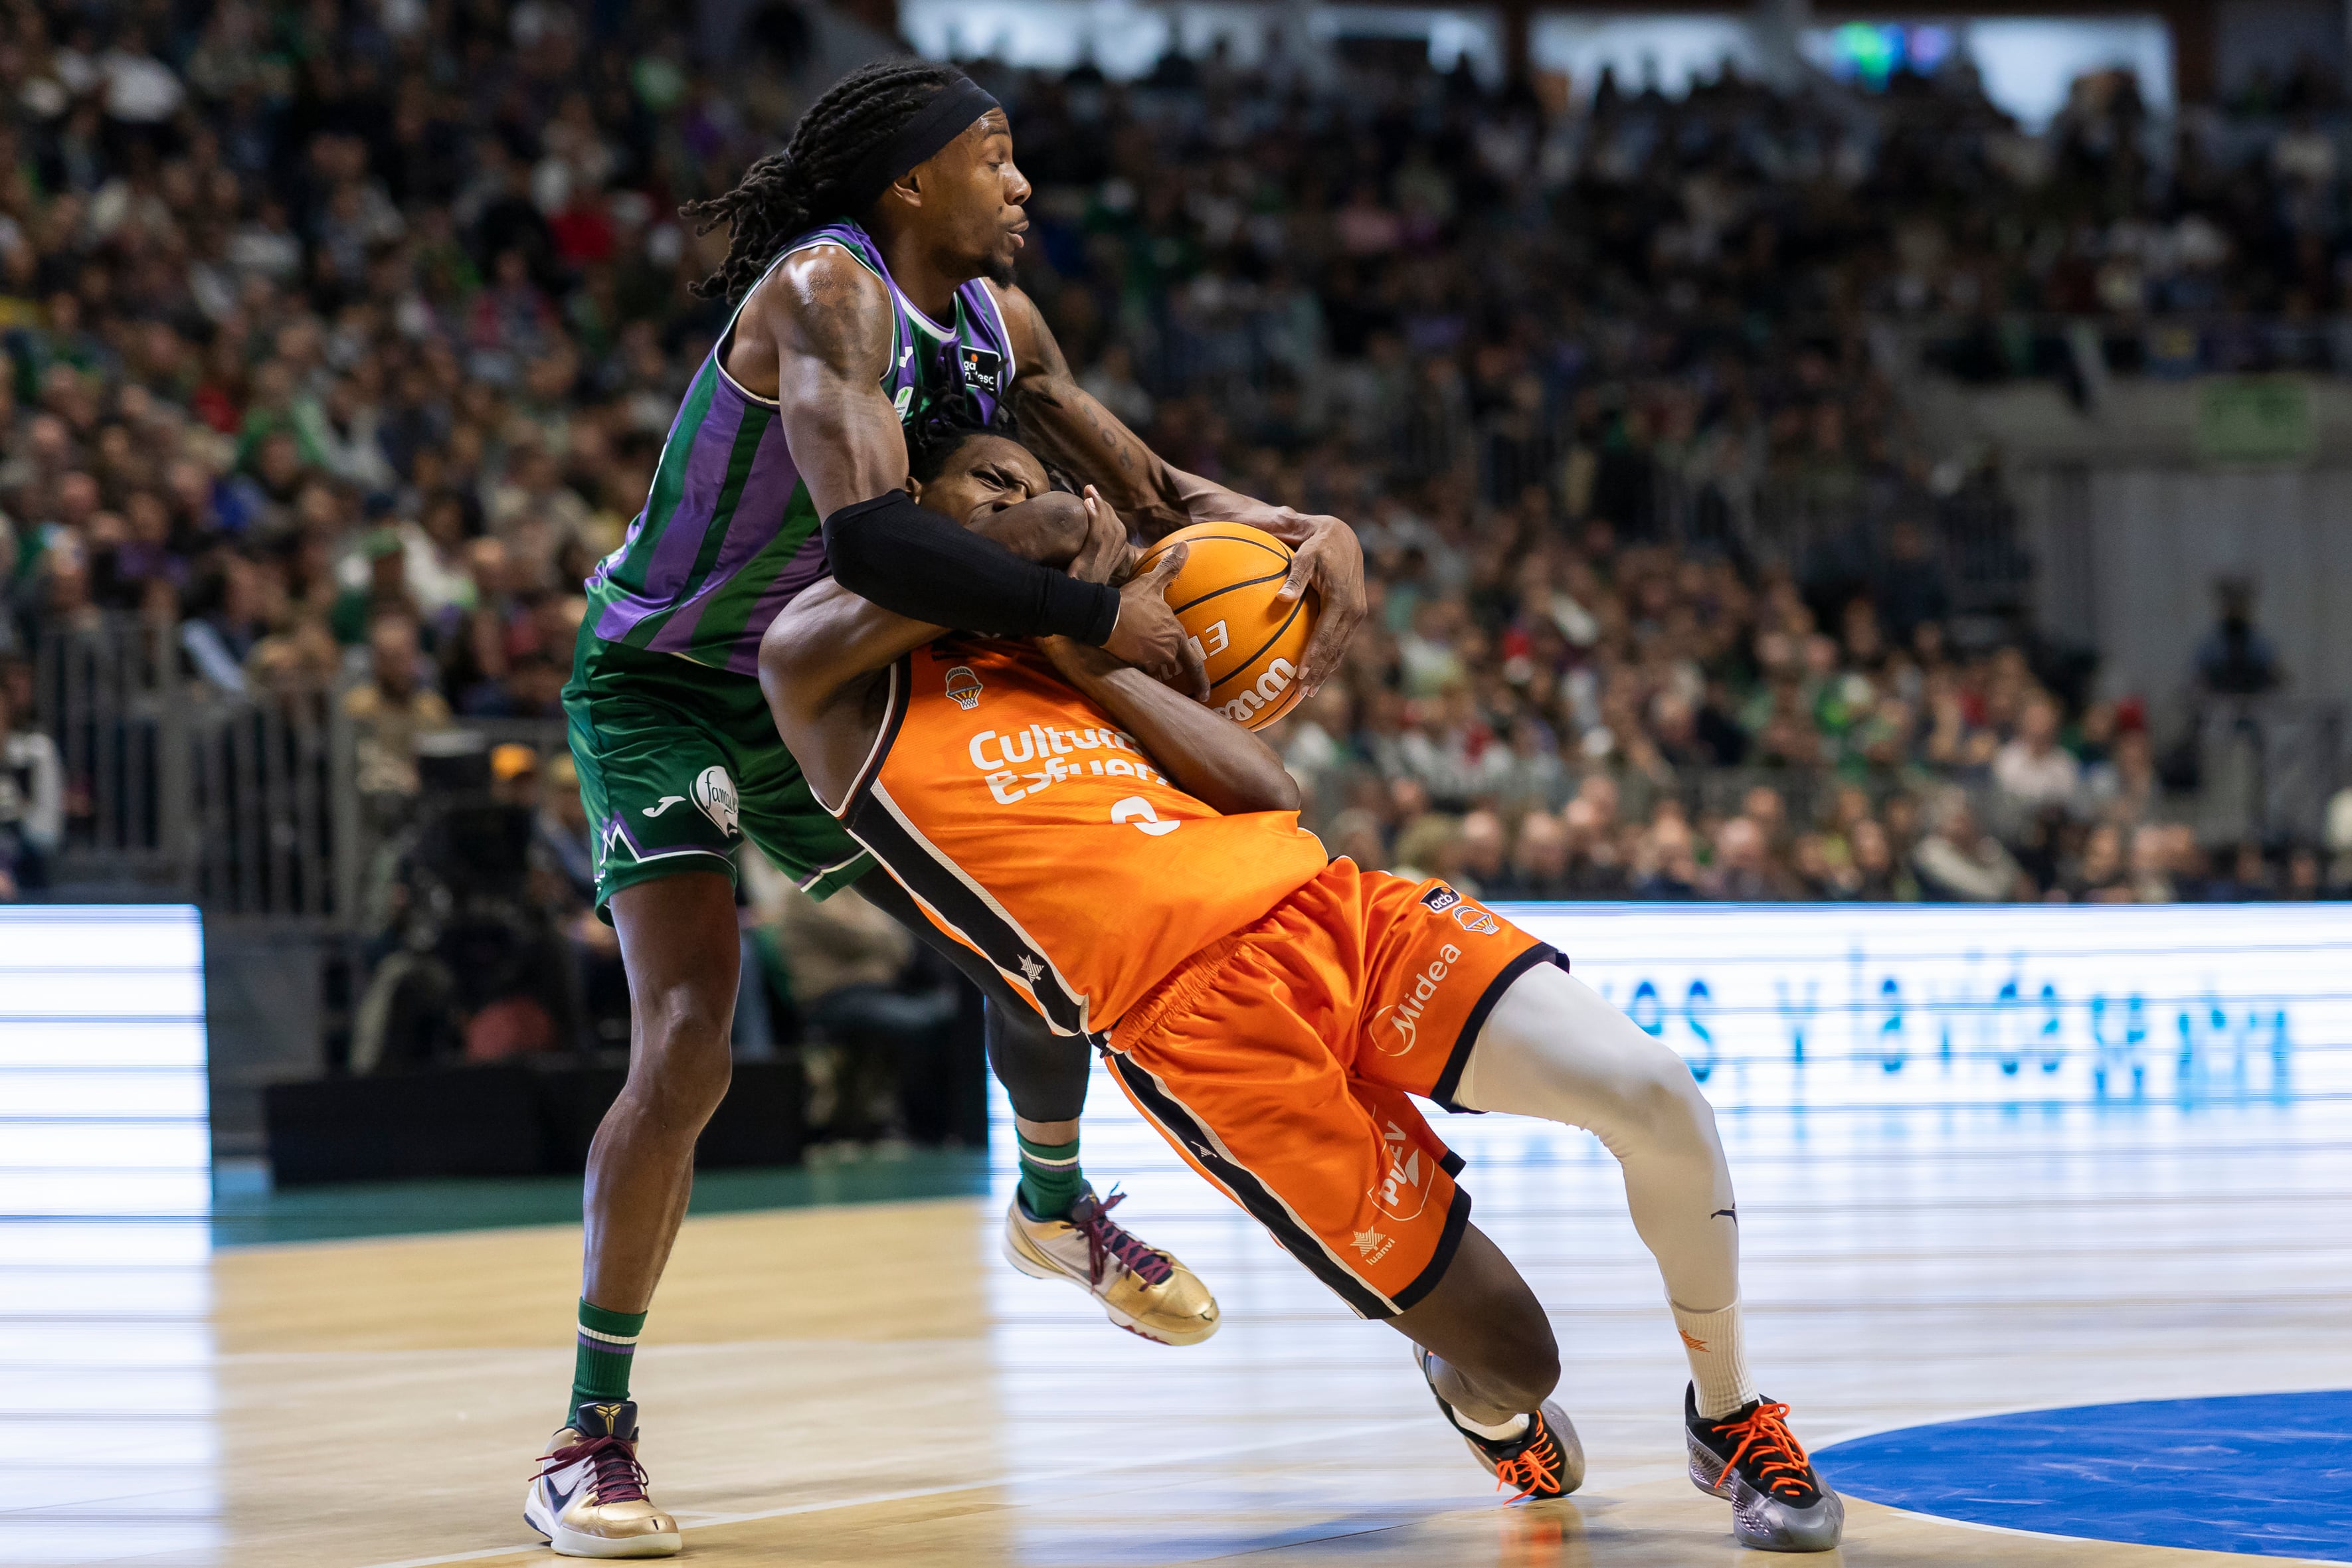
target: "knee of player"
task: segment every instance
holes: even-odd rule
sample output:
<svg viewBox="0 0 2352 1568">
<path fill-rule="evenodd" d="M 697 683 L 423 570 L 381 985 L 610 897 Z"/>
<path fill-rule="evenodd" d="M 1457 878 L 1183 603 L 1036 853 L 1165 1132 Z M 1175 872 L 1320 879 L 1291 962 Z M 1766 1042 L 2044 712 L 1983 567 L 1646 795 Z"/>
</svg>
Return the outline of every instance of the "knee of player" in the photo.
<svg viewBox="0 0 2352 1568">
<path fill-rule="evenodd" d="M 1663 1043 L 1654 1043 L 1641 1054 L 1621 1087 L 1621 1122 L 1633 1130 L 1657 1136 L 1713 1124 L 1713 1112 L 1684 1059 Z"/>
<path fill-rule="evenodd" d="M 719 1003 L 683 990 L 641 1003 L 641 1035 L 636 1046 L 641 1065 L 654 1073 L 663 1086 L 678 1092 L 707 1092 L 714 1098 L 723 1093 L 731 1075 L 732 997 Z"/>
</svg>

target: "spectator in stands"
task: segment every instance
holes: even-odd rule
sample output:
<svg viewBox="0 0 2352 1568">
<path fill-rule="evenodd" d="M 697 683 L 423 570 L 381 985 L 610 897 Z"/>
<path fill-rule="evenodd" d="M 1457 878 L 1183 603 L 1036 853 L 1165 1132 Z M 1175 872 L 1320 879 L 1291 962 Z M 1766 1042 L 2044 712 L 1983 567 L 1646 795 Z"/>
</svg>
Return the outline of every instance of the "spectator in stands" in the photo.
<svg viewBox="0 0 2352 1568">
<path fill-rule="evenodd" d="M 2195 653 L 2195 670 L 2200 686 L 2211 695 L 2229 696 L 2260 695 L 2275 690 L 2284 684 L 2285 674 L 2272 640 L 2252 624 L 2253 587 L 2250 581 L 2235 578 L 2217 580 L 2214 591 L 2218 614 L 2217 622 L 2200 643 Z"/>
<path fill-rule="evenodd" d="M 1930 812 L 1930 831 L 1913 853 L 1913 863 L 1925 898 L 1934 902 L 1996 902 L 2005 900 L 2030 900 L 2035 894 L 2032 883 L 2009 851 L 1979 826 L 1966 794 L 1954 789 L 1938 798 Z"/>
<path fill-rule="evenodd" d="M 379 615 L 368 627 L 368 677 L 343 695 L 341 706 L 354 732 L 354 784 L 377 838 L 388 837 L 409 820 L 421 788 L 417 758 L 420 737 L 449 727 L 453 717 L 446 701 L 423 681 L 426 671 L 415 621 L 396 611 Z"/>
<path fill-rule="evenodd" d="M 2103 822 L 2093 828 L 2086 837 L 2080 857 L 2062 877 L 2059 892 L 2070 902 L 2119 904 L 2134 901 L 2134 891 L 2126 873 L 2122 830 L 2112 822 Z"/>
<path fill-rule="evenodd" d="M 2046 695 L 2037 695 L 2025 704 L 2015 736 L 1993 757 L 1992 779 L 2011 810 L 2031 815 L 2045 807 L 2071 805 L 2081 784 L 2081 767 L 2074 754 L 2058 745 L 2061 716 L 2057 703 Z"/>
<path fill-rule="evenodd" d="M 50 737 L 30 727 L 31 715 L 17 706 L 26 683 L 19 678 L 21 664 L 0 653 L 0 903 L 46 890 L 51 860 L 62 841 L 65 824 L 63 773 L 58 750 Z"/>
<path fill-rule="evenodd" d="M 1496 897 L 1490 890 L 1504 882 L 1508 838 L 1501 816 L 1490 810 L 1482 809 L 1471 811 L 1462 820 L 1456 853 L 1461 891 L 1470 897 Z"/>
</svg>

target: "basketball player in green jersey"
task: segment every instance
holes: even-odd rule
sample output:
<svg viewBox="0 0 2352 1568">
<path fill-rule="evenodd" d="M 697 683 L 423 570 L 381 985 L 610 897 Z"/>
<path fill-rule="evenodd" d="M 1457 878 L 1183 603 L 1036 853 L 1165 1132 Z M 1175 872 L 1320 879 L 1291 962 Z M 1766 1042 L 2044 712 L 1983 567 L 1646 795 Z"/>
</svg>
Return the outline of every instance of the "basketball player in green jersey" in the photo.
<svg viewBox="0 0 2352 1568">
<path fill-rule="evenodd" d="M 981 422 L 1019 415 L 1029 444 L 1089 485 L 1094 528 L 1156 535 L 1194 520 L 1245 520 L 1290 541 L 1297 557 L 1286 594 L 1318 593 L 1323 614 L 1297 678 L 1311 688 L 1334 670 L 1364 607 L 1360 554 L 1345 523 L 1259 504 L 1169 466 L 1076 383 L 1034 305 L 1010 282 L 1030 188 L 1016 168 L 1007 118 L 992 98 L 951 68 L 894 60 L 854 72 L 811 106 L 785 151 L 756 162 L 733 191 L 688 214 L 731 229 L 726 262 L 698 291 L 740 301 L 680 403 L 644 511 L 595 574 L 564 706 L 598 850 L 599 904 L 618 929 L 633 998 L 630 1075 L 589 1153 L 583 1290 L 571 1409 L 526 1497 L 526 1520 L 565 1555 L 659 1557 L 679 1550 L 678 1527 L 648 1498 L 627 1384 L 630 1358 L 688 1200 L 694 1141 L 725 1091 L 739 958 L 731 855 L 744 837 L 819 897 L 851 883 L 963 968 L 989 995 L 989 1056 L 1016 1110 L 1023 1176 L 1006 1221 L 1005 1250 L 1023 1271 L 1085 1288 L 1122 1327 L 1167 1343 L 1193 1343 L 1215 1331 L 1216 1303 L 1186 1268 L 1114 1223 L 1077 1167 L 1078 1121 L 1090 1064 L 1087 1040 L 1052 1035 L 992 968 L 935 929 L 815 802 L 776 735 L 756 678 L 761 636 L 787 602 L 824 576 L 899 615 L 987 634 L 1069 636 L 1205 694 L 1200 661 L 1165 602 L 1144 585 L 1119 591 L 1034 565 L 910 501 L 906 426 L 951 402 Z"/>
</svg>

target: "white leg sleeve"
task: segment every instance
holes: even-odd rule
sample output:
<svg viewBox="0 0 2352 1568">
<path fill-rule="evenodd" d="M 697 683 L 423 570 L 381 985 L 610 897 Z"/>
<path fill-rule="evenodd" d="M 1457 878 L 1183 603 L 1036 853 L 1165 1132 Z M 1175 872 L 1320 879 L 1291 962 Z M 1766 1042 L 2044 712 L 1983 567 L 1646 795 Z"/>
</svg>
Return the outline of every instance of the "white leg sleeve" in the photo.
<svg viewBox="0 0 2352 1568">
<path fill-rule="evenodd" d="M 1738 1298 L 1738 1243 L 1732 1186 L 1710 1107 L 1681 1058 L 1580 981 L 1552 965 L 1527 970 L 1497 1000 L 1471 1051 L 1454 1097 L 1465 1107 L 1546 1118 L 1591 1130 L 1622 1163 L 1633 1222 L 1659 1265 L 1672 1303 L 1686 1311 L 1707 1314 L 1734 1305 Z"/>
</svg>

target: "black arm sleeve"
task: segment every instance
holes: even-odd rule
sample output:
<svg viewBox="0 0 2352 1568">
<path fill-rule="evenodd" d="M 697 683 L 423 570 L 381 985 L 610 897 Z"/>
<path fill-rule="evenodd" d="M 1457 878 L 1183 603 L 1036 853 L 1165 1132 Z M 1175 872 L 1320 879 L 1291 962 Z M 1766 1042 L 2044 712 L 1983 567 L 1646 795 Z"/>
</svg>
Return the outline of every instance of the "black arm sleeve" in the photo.
<svg viewBox="0 0 2352 1568">
<path fill-rule="evenodd" d="M 992 539 L 971 533 L 921 507 L 903 492 L 895 491 L 840 509 L 824 519 L 823 531 L 832 574 L 845 589 L 897 614 L 967 632 L 1001 636 L 1065 635 L 1097 646 L 1108 640 L 1118 618 L 1119 599 L 1115 588 L 1072 579 L 1063 572 L 1023 559 Z"/>
</svg>

